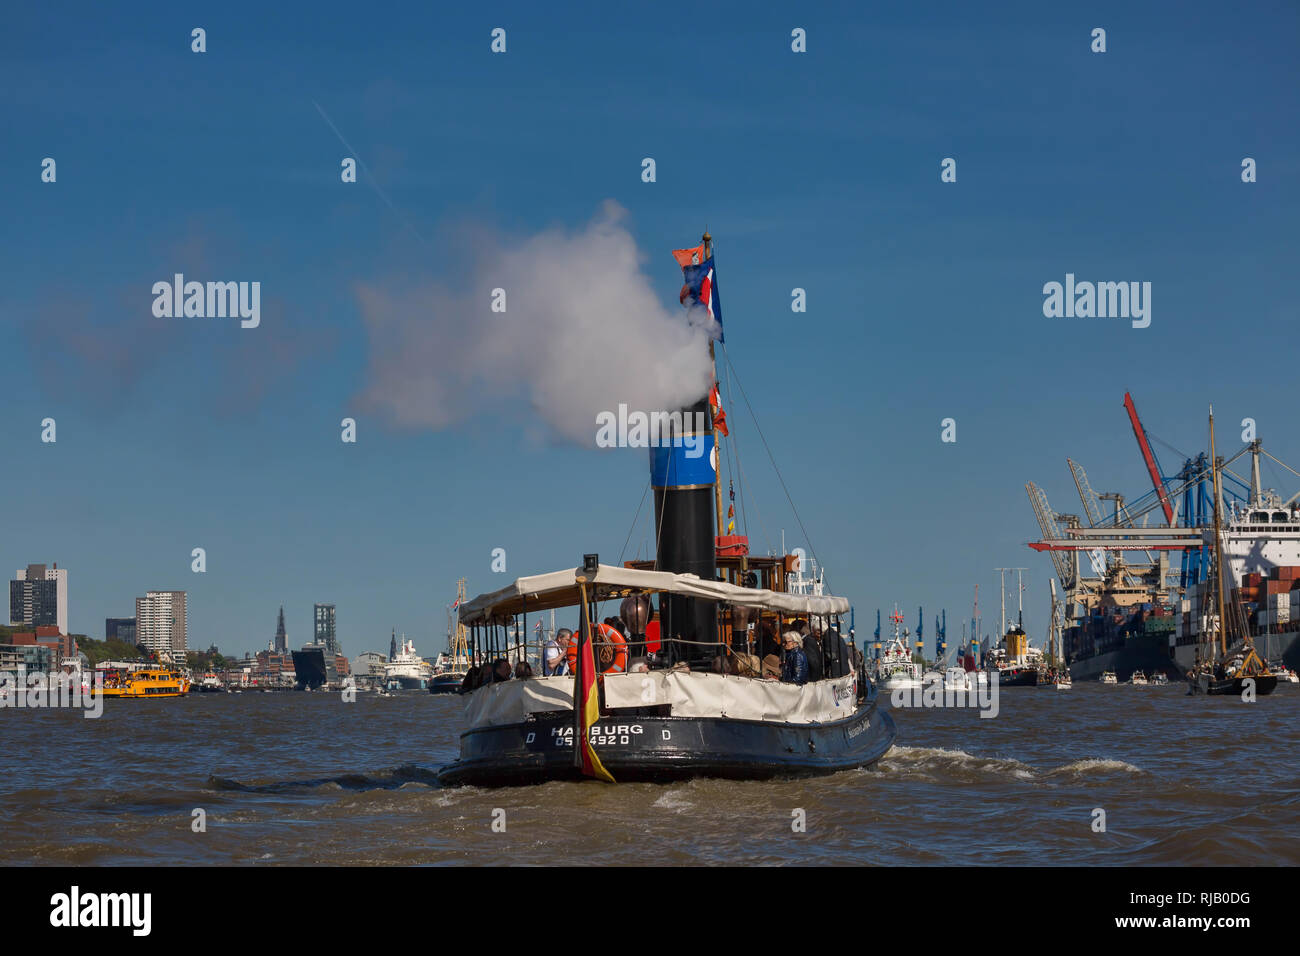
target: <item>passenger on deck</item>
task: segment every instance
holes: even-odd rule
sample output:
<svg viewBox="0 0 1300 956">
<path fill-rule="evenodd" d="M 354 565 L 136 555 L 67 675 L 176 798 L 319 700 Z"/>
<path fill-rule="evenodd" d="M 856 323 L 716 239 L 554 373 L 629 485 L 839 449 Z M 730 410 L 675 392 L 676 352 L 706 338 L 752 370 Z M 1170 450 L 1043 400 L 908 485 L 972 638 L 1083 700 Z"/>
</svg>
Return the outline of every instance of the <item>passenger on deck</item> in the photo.
<svg viewBox="0 0 1300 956">
<path fill-rule="evenodd" d="M 556 633 L 555 638 L 546 644 L 544 653 L 543 666 L 543 676 L 560 676 L 568 673 L 567 656 L 569 645 L 572 639 L 572 631 L 566 628 L 560 628 Z"/>
<path fill-rule="evenodd" d="M 468 669 L 463 679 L 458 691 L 459 694 L 465 694 L 470 692 L 480 686 L 481 680 L 481 669 L 480 665 L 474 665 Z"/>
<path fill-rule="evenodd" d="M 516 663 L 514 671 L 514 675 L 515 679 L 527 679 L 533 677 L 533 671 L 530 663 L 526 661 L 522 660 Z"/>
<path fill-rule="evenodd" d="M 507 658 L 501 657 L 496 659 L 492 666 L 492 681 L 499 682 L 510 681 L 512 674 L 512 670 Z"/>
<path fill-rule="evenodd" d="M 784 637 L 785 649 L 781 680 L 785 682 L 803 685 L 809 681 L 809 667 L 807 658 L 804 651 L 800 649 L 800 643 L 801 637 L 797 631 L 787 631 Z"/>
<path fill-rule="evenodd" d="M 809 631 L 805 622 L 799 621 L 805 629 L 802 639 L 803 651 L 807 661 L 808 675 L 808 681 L 820 681 L 826 676 L 825 663 L 820 636 Z"/>
</svg>

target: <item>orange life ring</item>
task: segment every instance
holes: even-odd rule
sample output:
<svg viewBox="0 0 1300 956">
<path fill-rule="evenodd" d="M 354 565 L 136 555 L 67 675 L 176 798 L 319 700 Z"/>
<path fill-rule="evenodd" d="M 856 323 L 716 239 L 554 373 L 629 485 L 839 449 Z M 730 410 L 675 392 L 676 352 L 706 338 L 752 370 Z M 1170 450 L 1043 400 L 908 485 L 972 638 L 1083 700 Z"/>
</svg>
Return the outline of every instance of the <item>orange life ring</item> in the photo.
<svg viewBox="0 0 1300 956">
<path fill-rule="evenodd" d="M 607 647 L 612 647 L 612 652 L 606 652 L 600 647 L 597 652 L 602 657 L 609 653 L 611 659 L 608 667 L 601 671 L 597 660 L 598 673 L 625 673 L 627 664 L 627 644 L 623 635 L 615 628 L 602 622 L 596 625 L 597 634 L 592 637 Z M 567 659 L 570 672 L 576 672 L 578 648 L 578 636 L 575 635 L 568 648 Z"/>
</svg>

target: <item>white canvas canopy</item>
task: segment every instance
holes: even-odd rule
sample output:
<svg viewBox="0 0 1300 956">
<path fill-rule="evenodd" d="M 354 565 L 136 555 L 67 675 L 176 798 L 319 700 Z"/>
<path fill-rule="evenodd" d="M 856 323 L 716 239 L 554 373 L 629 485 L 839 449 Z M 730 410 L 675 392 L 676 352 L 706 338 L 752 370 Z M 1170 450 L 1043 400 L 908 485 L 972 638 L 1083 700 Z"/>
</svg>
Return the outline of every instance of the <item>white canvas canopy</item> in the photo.
<svg viewBox="0 0 1300 956">
<path fill-rule="evenodd" d="M 519 578 L 505 588 L 478 596 L 459 608 L 460 623 L 468 625 L 498 621 L 525 612 L 580 605 L 581 600 L 578 582 L 581 577 L 586 581 L 589 599 L 603 600 L 635 593 L 668 593 L 727 603 L 734 606 L 751 607 L 787 614 L 821 615 L 844 614 L 850 609 L 848 599 L 826 595 L 804 595 L 741 587 L 724 582 L 702 580 L 697 575 L 633 569 L 601 564 L 594 574 L 578 568 Z"/>
</svg>

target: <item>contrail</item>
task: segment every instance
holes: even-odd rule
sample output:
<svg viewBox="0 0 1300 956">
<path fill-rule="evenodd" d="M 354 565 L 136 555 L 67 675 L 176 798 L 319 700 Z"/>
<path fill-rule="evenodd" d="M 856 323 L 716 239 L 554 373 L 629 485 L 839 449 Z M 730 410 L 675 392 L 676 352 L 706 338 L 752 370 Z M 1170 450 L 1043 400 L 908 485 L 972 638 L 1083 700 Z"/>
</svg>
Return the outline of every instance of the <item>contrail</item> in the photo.
<svg viewBox="0 0 1300 956">
<path fill-rule="evenodd" d="M 422 243 L 429 244 L 406 215 L 397 207 L 379 185 L 374 175 L 359 154 L 349 143 L 320 105 L 313 99 L 313 104 L 330 128 L 356 161 L 366 175 L 366 180 L 385 203 L 404 223 Z"/>
</svg>

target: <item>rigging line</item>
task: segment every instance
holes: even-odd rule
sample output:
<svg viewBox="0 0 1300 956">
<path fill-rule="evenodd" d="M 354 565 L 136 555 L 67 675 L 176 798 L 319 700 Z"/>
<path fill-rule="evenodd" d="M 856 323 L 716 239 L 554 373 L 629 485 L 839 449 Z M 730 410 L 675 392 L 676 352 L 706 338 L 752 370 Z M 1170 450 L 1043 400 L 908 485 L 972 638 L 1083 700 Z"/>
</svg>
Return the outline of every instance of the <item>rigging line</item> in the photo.
<svg viewBox="0 0 1300 956">
<path fill-rule="evenodd" d="M 1263 449 L 1261 447 L 1260 453 L 1297 476 L 1300 476 L 1300 472 L 1288 465 L 1278 459 Z"/>
<path fill-rule="evenodd" d="M 756 430 L 763 444 L 798 523 L 814 559 L 818 565 L 822 563 L 818 557 L 810 536 L 805 527 L 777 465 L 774 457 L 758 422 L 757 416 L 753 409 L 737 373 L 729 359 L 729 355 L 724 347 L 722 351 L 728 367 L 738 387 L 755 423 Z"/>
<path fill-rule="evenodd" d="M 642 495 L 635 515 L 619 557 L 618 562 L 621 566 L 629 542 L 632 535 L 635 530 L 638 519 L 651 483 L 651 479 L 647 478 L 647 483 Z"/>
<path fill-rule="evenodd" d="M 1144 429 L 1148 438 L 1157 443 L 1172 451 L 1178 456 L 1185 461 L 1190 459 L 1195 456 L 1189 456 L 1175 446 L 1163 440 L 1149 431 Z"/>
<path fill-rule="evenodd" d="M 767 550 L 771 553 L 771 546 L 775 539 L 767 528 L 761 517 L 761 511 L 756 501 L 755 507 L 756 513 L 756 520 L 759 524 L 763 534 Z M 743 482 L 743 466 L 738 463 L 738 470 Z"/>
<path fill-rule="evenodd" d="M 738 448 L 728 428 L 727 458 L 729 477 L 728 508 L 728 522 L 734 521 L 734 494 L 732 490 L 732 483 L 737 479 L 737 464 Z M 719 391 L 719 405 L 721 402 L 721 395 Z"/>
<path fill-rule="evenodd" d="M 748 529 L 746 507 L 745 503 L 746 495 L 743 474 L 740 469 L 740 454 L 737 440 L 733 435 L 732 442 L 735 446 L 736 466 L 740 491 L 740 497 L 742 516 L 742 525 L 745 535 L 748 536 Z M 728 404 L 734 408 L 734 396 L 731 386 L 731 375 L 727 374 Z"/>
</svg>

